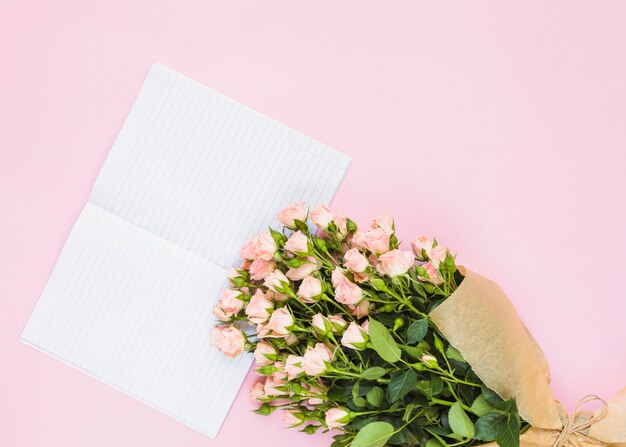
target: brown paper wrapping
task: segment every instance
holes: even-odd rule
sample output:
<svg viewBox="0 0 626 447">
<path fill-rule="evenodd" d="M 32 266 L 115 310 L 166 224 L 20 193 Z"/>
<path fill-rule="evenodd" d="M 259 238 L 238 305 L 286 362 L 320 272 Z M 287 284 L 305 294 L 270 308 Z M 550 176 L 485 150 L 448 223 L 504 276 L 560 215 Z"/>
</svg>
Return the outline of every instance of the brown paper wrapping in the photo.
<svg viewBox="0 0 626 447">
<path fill-rule="evenodd" d="M 485 385 L 497 393 L 504 399 L 515 398 L 521 417 L 533 427 L 520 436 L 523 447 L 542 447 L 554 445 L 568 416 L 553 396 L 549 385 L 550 375 L 548 364 L 542 350 L 524 325 L 512 304 L 497 284 L 463 267 L 458 267 L 466 277 L 455 292 L 432 312 L 430 316 L 441 332 L 455 348 L 459 350 Z M 597 445 L 609 445 L 613 447 L 626 447 L 626 387 L 608 403 L 607 415 L 582 433 L 571 433 L 560 445 L 578 447 Z M 590 414 L 580 414 L 582 419 Z"/>
</svg>

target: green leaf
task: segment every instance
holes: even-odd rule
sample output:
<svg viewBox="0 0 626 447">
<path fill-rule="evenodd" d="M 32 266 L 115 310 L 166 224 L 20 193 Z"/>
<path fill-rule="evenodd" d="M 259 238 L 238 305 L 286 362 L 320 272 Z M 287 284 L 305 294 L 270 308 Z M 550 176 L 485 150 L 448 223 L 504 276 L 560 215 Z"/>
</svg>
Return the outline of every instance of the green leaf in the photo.
<svg viewBox="0 0 626 447">
<path fill-rule="evenodd" d="M 410 369 L 392 379 L 388 385 L 387 392 L 388 401 L 393 402 L 397 401 L 416 388 L 417 382 L 417 374 L 411 369 Z"/>
<path fill-rule="evenodd" d="M 262 404 L 258 409 L 254 410 L 255 413 L 266 416 L 270 414 L 278 408 L 277 406 L 273 406 L 266 404 Z"/>
<path fill-rule="evenodd" d="M 371 367 L 363 371 L 360 375 L 360 377 L 367 380 L 374 380 L 379 378 L 387 374 L 387 370 L 385 368 L 379 367 Z"/>
<path fill-rule="evenodd" d="M 436 335 L 433 336 L 434 347 L 441 353 L 445 355 L 445 353 L 443 343 L 440 338 Z"/>
<path fill-rule="evenodd" d="M 425 446 L 426 447 L 442 447 L 442 444 L 435 438 L 430 438 L 427 442 Z"/>
<path fill-rule="evenodd" d="M 483 385 L 481 388 L 482 395 L 484 396 L 487 403 L 494 406 L 500 402 L 502 402 L 502 398 L 496 393 L 490 389 Z"/>
<path fill-rule="evenodd" d="M 421 359 L 421 357 L 427 352 L 419 347 L 415 347 L 406 345 L 400 345 L 400 348 L 405 352 L 412 357 L 416 359 Z"/>
<path fill-rule="evenodd" d="M 374 278 L 370 280 L 370 283 L 375 290 L 383 292 L 388 291 L 388 289 L 383 279 L 378 278 Z"/>
<path fill-rule="evenodd" d="M 428 331 L 428 321 L 426 318 L 413 321 L 407 330 L 407 344 L 414 344 L 420 341 L 424 338 Z"/>
<path fill-rule="evenodd" d="M 483 395 L 479 395 L 474 401 L 470 408 L 473 413 L 480 417 L 485 415 L 494 409 L 493 407 L 487 403 Z"/>
<path fill-rule="evenodd" d="M 306 426 L 302 429 L 298 431 L 303 432 L 310 435 L 315 433 L 320 427 L 321 429 L 321 425 L 315 425 L 311 424 Z"/>
<path fill-rule="evenodd" d="M 504 430 L 506 426 L 506 415 L 501 413 L 487 413 L 479 418 L 476 422 L 475 427 L 476 429 L 475 438 L 483 441 L 490 442 L 495 440 L 498 433 Z"/>
<path fill-rule="evenodd" d="M 448 413 L 448 421 L 453 432 L 466 438 L 473 438 L 475 433 L 474 425 L 469 417 L 463 409 L 461 402 L 457 401 L 451 407 Z"/>
<path fill-rule="evenodd" d="M 385 393 L 381 387 L 375 386 L 371 390 L 367 392 L 366 397 L 367 401 L 371 405 L 375 407 L 380 407 L 383 402 L 385 397 Z"/>
<path fill-rule="evenodd" d="M 374 349 L 379 355 L 384 360 L 391 363 L 395 363 L 401 359 L 401 351 L 388 330 L 381 322 L 371 318 L 369 320 L 369 329 L 371 341 Z"/>
<path fill-rule="evenodd" d="M 458 350 L 451 345 L 450 345 L 446 351 L 446 354 L 449 359 L 455 360 L 459 362 L 466 363 L 468 363 L 466 361 Z"/>
<path fill-rule="evenodd" d="M 359 381 L 355 382 L 352 388 L 352 395 L 353 399 L 356 399 L 359 395 Z"/>
<path fill-rule="evenodd" d="M 497 444 L 501 447 L 519 447 L 520 443 L 520 425 L 519 416 L 516 414 L 509 414 L 507 418 L 506 424 L 505 428 L 498 432 L 496 439 Z"/>
<path fill-rule="evenodd" d="M 357 398 L 353 398 L 353 402 L 357 407 L 362 408 L 366 406 L 367 402 L 365 398 L 361 397 L 355 397 Z"/>
<path fill-rule="evenodd" d="M 431 387 L 432 395 L 437 395 L 442 392 L 444 385 L 442 380 L 440 376 L 436 375 L 432 375 L 431 378 Z"/>
<path fill-rule="evenodd" d="M 377 421 L 366 425 L 359 431 L 350 445 L 353 447 L 383 447 L 394 432 L 393 426 L 387 422 Z"/>
</svg>

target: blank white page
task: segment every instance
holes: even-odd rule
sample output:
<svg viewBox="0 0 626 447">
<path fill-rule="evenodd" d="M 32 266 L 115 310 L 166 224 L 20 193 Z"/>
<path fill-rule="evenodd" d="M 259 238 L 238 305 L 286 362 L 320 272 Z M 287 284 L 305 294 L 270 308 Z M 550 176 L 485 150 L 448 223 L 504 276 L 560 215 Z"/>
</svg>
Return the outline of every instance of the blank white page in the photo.
<svg viewBox="0 0 626 447">
<path fill-rule="evenodd" d="M 250 366 L 250 355 L 246 354 L 235 359 L 228 358 L 209 345 L 210 329 L 213 325 L 212 308 L 213 299 L 225 285 L 225 271 L 211 262 L 136 226 L 92 204 L 87 204 L 73 228 L 46 287 L 21 336 L 23 341 L 76 367 L 128 394 L 210 436 L 215 436 Z"/>
<path fill-rule="evenodd" d="M 349 157 L 161 65 L 155 64 L 152 68 L 95 184 L 90 201 L 118 215 L 222 266 L 230 266 L 237 258 L 237 249 L 249 236 L 270 225 L 279 209 L 295 200 L 305 200 L 312 205 L 329 201 L 339 185 L 350 162 Z"/>
<path fill-rule="evenodd" d="M 115 387 L 214 438 L 252 362 L 249 354 L 232 361 L 208 345 L 213 322 L 212 307 L 226 283 L 225 269 L 237 260 L 239 247 L 248 236 L 271 224 L 278 210 L 292 201 L 305 201 L 312 206 L 330 201 L 350 162 L 348 157 L 160 65 L 152 66 L 133 107 L 101 171 L 87 203 L 71 233 L 41 297 L 22 334 L 21 340 Z"/>
</svg>

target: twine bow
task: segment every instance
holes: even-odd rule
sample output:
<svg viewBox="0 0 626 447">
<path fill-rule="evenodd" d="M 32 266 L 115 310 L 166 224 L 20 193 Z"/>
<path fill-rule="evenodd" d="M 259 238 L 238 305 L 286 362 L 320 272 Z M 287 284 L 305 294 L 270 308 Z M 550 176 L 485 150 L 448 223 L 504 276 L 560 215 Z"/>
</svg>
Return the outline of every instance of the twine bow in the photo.
<svg viewBox="0 0 626 447">
<path fill-rule="evenodd" d="M 596 423 L 603 419 L 607 413 L 607 402 L 601 398 L 595 395 L 588 395 L 579 400 L 575 407 L 573 414 L 570 416 L 566 416 L 567 419 L 562 430 L 553 445 L 553 447 L 562 447 L 570 436 L 576 434 L 580 434 L 586 437 L 586 430 Z M 599 411 L 592 414 L 589 418 L 583 417 L 586 413 L 581 409 L 584 405 L 593 401 L 599 401 L 602 405 Z"/>
</svg>

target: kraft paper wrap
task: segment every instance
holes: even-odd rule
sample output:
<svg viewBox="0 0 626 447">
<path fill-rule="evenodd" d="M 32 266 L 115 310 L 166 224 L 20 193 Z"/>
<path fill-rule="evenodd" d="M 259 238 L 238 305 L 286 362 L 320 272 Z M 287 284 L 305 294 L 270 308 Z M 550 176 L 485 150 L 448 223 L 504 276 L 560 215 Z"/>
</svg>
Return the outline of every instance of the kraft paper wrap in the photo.
<svg viewBox="0 0 626 447">
<path fill-rule="evenodd" d="M 597 446 L 626 447 L 626 388 L 622 389 L 606 406 L 593 414 L 580 411 L 573 415 L 568 428 L 570 418 L 554 397 L 549 386 L 550 376 L 548 364 L 542 350 L 524 325 L 512 304 L 497 284 L 463 267 L 458 267 L 466 277 L 453 294 L 430 313 L 430 317 L 450 343 L 459 350 L 485 385 L 497 393 L 504 399 L 515 398 L 521 417 L 532 426 L 520 438 L 522 447 L 542 447 L 553 446 L 580 447 Z M 592 426 L 579 430 L 574 426 L 593 417 Z M 495 442 L 484 446 L 495 446 Z"/>
</svg>

